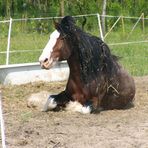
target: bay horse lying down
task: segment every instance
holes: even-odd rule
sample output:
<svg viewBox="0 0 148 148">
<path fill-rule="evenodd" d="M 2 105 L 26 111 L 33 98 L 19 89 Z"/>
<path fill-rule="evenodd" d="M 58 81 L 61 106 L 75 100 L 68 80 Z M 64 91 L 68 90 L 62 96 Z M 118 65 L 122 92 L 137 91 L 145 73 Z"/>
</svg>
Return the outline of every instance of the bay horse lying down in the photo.
<svg viewBox="0 0 148 148">
<path fill-rule="evenodd" d="M 67 60 L 68 65 L 70 70 L 69 78 L 66 87 L 64 91 L 56 95 L 51 95 L 47 100 L 46 106 L 49 106 L 50 110 L 56 108 L 60 106 L 63 107 L 70 102 L 79 102 L 83 106 L 76 111 L 83 113 L 98 112 L 102 109 L 104 110 L 113 109 L 123 109 L 130 103 L 134 100 L 135 92 L 135 86 L 133 78 L 119 65 L 117 57 L 111 54 L 109 47 L 99 38 L 91 35 L 82 31 L 80 28 L 75 25 L 74 19 L 70 16 L 66 16 L 58 23 L 55 22 L 55 30 L 50 36 L 50 38 L 39 59 L 40 64 L 43 69 L 49 69 L 59 61 Z"/>
</svg>

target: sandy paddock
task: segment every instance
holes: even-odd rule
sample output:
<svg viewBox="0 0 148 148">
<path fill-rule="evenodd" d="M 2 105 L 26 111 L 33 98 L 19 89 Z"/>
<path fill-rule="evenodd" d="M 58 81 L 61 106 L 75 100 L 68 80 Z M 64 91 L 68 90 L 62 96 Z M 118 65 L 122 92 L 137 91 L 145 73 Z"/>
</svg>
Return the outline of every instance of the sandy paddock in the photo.
<svg viewBox="0 0 148 148">
<path fill-rule="evenodd" d="M 99 114 L 95 114 L 83 115 L 79 113 L 74 113 L 63 111 L 55 112 L 51 111 L 47 112 L 41 112 L 35 109 L 29 108 L 27 107 L 27 103 L 26 101 L 29 95 L 41 91 L 47 91 L 57 93 L 63 90 L 66 82 L 62 82 L 50 83 L 49 84 L 40 82 L 41 83 L 23 85 L 19 86 L 0 86 L 2 90 L 3 96 L 3 106 L 5 123 L 6 133 L 6 143 L 8 148 L 147 148 L 148 146 L 148 75 L 143 77 L 135 77 L 136 87 L 137 90 L 134 105 L 135 103 L 135 107 L 125 110 L 115 110 L 103 111 Z"/>
</svg>

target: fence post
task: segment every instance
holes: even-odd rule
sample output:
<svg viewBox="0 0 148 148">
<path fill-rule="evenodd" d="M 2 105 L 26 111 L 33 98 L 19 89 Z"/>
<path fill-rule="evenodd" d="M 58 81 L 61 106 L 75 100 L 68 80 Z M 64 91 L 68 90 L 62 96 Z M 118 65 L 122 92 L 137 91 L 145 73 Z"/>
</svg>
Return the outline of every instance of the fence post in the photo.
<svg viewBox="0 0 148 148">
<path fill-rule="evenodd" d="M 144 13 L 142 13 L 142 23 L 143 33 L 145 33 L 145 22 L 144 17 Z"/>
<path fill-rule="evenodd" d="M 2 144 L 2 148 L 6 148 L 5 138 L 5 134 L 4 123 L 3 117 L 2 106 L 2 94 L 0 90 L 0 121 L 1 125 L 0 123 L 1 127 L 1 134 Z"/>
<path fill-rule="evenodd" d="M 100 32 L 101 39 L 104 41 L 104 38 L 102 30 L 101 22 L 100 15 L 97 13 L 98 24 Z"/>
<path fill-rule="evenodd" d="M 122 15 L 121 19 L 122 25 L 122 29 L 123 35 L 124 37 L 125 31 L 124 19 Z"/>
<path fill-rule="evenodd" d="M 8 37 L 7 46 L 6 59 L 6 65 L 10 64 L 9 63 L 10 49 L 10 44 L 11 36 L 12 22 L 12 18 L 10 18 L 9 25 Z"/>
</svg>

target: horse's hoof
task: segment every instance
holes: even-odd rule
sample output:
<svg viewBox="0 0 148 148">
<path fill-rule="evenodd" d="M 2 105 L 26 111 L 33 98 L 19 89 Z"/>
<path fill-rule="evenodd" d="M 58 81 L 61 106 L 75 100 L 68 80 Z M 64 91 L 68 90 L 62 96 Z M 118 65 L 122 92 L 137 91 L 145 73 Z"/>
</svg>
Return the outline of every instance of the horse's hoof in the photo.
<svg viewBox="0 0 148 148">
<path fill-rule="evenodd" d="M 55 108 L 56 108 L 57 104 L 54 99 L 54 97 L 53 99 L 50 95 L 46 102 L 44 106 L 42 111 L 47 112 L 45 111 L 52 110 Z"/>
</svg>

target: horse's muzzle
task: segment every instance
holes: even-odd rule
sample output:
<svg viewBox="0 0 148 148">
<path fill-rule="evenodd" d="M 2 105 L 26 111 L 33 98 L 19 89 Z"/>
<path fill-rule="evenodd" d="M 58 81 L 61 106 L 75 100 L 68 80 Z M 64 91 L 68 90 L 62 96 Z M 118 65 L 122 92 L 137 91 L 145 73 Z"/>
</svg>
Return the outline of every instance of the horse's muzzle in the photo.
<svg viewBox="0 0 148 148">
<path fill-rule="evenodd" d="M 40 61 L 40 65 L 42 69 L 49 69 L 51 64 L 50 64 L 48 59 L 47 58 L 43 61 Z"/>
<path fill-rule="evenodd" d="M 58 58 L 55 59 L 55 60 L 51 58 L 52 59 L 45 59 L 45 60 L 40 62 L 41 68 L 43 69 L 47 69 L 47 70 L 54 66 L 57 62 L 58 60 Z"/>
</svg>

